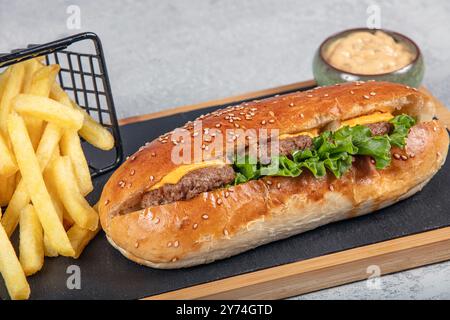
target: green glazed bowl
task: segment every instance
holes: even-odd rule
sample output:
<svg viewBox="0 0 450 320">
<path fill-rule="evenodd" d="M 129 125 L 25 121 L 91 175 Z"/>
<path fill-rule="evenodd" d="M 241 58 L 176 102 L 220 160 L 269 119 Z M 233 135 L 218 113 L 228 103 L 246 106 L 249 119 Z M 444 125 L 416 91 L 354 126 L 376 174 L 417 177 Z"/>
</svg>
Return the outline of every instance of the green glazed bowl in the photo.
<svg viewBox="0 0 450 320">
<path fill-rule="evenodd" d="M 355 28 L 343 31 L 333 35 L 326 39 L 320 46 L 316 52 L 313 61 L 313 71 L 314 77 L 318 85 L 322 86 L 345 82 L 374 80 L 379 81 L 385 81 L 401 83 L 413 87 L 419 87 L 423 79 L 425 68 L 423 58 L 419 48 L 411 39 L 401 34 L 392 31 L 381 29 Z M 363 31 L 374 32 L 379 30 L 394 38 L 397 42 L 401 42 L 408 46 L 412 52 L 416 53 L 415 57 L 411 63 L 395 71 L 380 74 L 368 75 L 355 74 L 338 69 L 334 67 L 325 60 L 323 54 L 328 45 L 338 38 L 345 36 L 350 33 L 357 31 Z"/>
</svg>

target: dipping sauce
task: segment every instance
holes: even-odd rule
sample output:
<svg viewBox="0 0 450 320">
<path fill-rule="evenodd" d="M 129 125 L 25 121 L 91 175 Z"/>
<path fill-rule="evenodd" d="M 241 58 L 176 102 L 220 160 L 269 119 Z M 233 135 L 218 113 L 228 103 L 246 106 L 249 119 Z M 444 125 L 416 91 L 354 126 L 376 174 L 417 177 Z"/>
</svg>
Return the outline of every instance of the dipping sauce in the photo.
<svg viewBox="0 0 450 320">
<path fill-rule="evenodd" d="M 327 46 L 323 52 L 324 59 L 334 67 L 350 73 L 366 75 L 371 75 L 387 73 L 398 70 L 412 62 L 416 55 L 405 43 L 398 42 L 392 37 L 384 32 L 378 31 L 373 33 L 365 31 L 355 31 L 341 38 L 335 40 Z"/>
</svg>

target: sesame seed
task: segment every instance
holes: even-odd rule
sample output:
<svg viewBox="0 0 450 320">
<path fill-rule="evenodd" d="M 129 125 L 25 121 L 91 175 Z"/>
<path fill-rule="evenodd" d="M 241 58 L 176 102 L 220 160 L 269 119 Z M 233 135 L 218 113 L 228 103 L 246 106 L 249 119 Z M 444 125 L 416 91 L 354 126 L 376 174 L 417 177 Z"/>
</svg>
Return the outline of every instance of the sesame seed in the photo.
<svg viewBox="0 0 450 320">
<path fill-rule="evenodd" d="M 369 93 L 371 96 L 375 96 L 377 94 L 375 92 L 371 92 Z"/>
<path fill-rule="evenodd" d="M 354 92 L 352 89 L 350 92 L 353 96 Z"/>
<path fill-rule="evenodd" d="M 193 229 L 197 229 L 198 225 L 199 224 L 195 223 L 193 225 Z"/>
<path fill-rule="evenodd" d="M 266 120 L 264 120 L 260 122 L 262 123 L 260 124 L 265 125 L 266 124 Z"/>
<path fill-rule="evenodd" d="M 237 128 L 241 127 L 240 126 L 240 125 L 236 123 L 233 125 Z"/>
<path fill-rule="evenodd" d="M 174 247 L 176 248 L 179 247 L 179 242 L 177 239 L 174 243 Z"/>
<path fill-rule="evenodd" d="M 160 218 L 156 218 L 154 222 L 156 224 L 158 224 L 160 222 Z"/>
<path fill-rule="evenodd" d="M 433 127 L 433 131 L 436 132 L 437 131 L 437 127 Z"/>
<path fill-rule="evenodd" d="M 376 163 L 374 159 L 372 157 L 370 160 L 371 164 L 375 164 Z"/>
<path fill-rule="evenodd" d="M 177 258 L 175 257 L 170 261 L 175 262 L 177 261 Z"/>
<path fill-rule="evenodd" d="M 108 205 L 110 202 L 110 201 L 108 198 L 106 201 L 105 199 L 104 205 Z"/>
<path fill-rule="evenodd" d="M 268 180 L 265 182 L 269 185 L 272 185 L 272 182 L 269 180 Z"/>
<path fill-rule="evenodd" d="M 156 153 L 154 152 L 152 152 L 151 155 L 152 157 L 156 157 Z"/>
<path fill-rule="evenodd" d="M 131 177 L 132 176 L 135 175 L 135 171 L 133 168 L 130 172 Z"/>
<path fill-rule="evenodd" d="M 130 157 L 130 161 L 131 159 L 132 161 L 136 159 L 136 156 L 132 155 L 134 156 Z"/>
<path fill-rule="evenodd" d="M 300 113 L 300 117 L 303 118 L 304 118 L 304 114 L 302 113 Z"/>
<path fill-rule="evenodd" d="M 281 183 L 277 183 L 277 188 L 280 189 L 281 189 Z"/>
<path fill-rule="evenodd" d="M 222 199 L 220 198 L 217 199 L 217 204 L 220 205 L 223 203 Z"/>
<path fill-rule="evenodd" d="M 203 214 L 202 217 L 202 219 L 206 220 L 210 217 L 206 214 Z"/>
<path fill-rule="evenodd" d="M 140 242 L 136 241 L 134 246 L 136 247 L 134 248 L 138 248 L 139 247 L 139 243 Z"/>
<path fill-rule="evenodd" d="M 147 208 L 144 209 L 142 213 L 149 219 L 152 220 L 153 218 L 153 213 L 149 210 L 151 209 L 147 207 Z"/>
<path fill-rule="evenodd" d="M 124 188 L 125 184 L 126 183 L 122 180 L 120 180 L 118 184 L 121 188 Z"/>
<path fill-rule="evenodd" d="M 312 94 L 308 94 L 307 97 L 312 98 L 314 96 Z"/>
<path fill-rule="evenodd" d="M 330 95 L 328 94 L 324 94 L 324 97 L 328 97 Z"/>
<path fill-rule="evenodd" d="M 219 124 L 218 122 L 215 126 L 216 128 L 220 128 L 221 126 L 220 122 Z"/>
<path fill-rule="evenodd" d="M 270 119 L 269 122 L 270 123 L 274 123 L 276 121 L 274 119 Z"/>
<path fill-rule="evenodd" d="M 228 230 L 226 229 L 224 229 L 223 232 L 225 236 L 228 236 L 229 234 Z"/>
<path fill-rule="evenodd" d="M 414 153 L 410 153 L 409 156 L 410 158 L 414 158 L 415 156 L 415 154 Z"/>
<path fill-rule="evenodd" d="M 399 160 L 401 157 L 398 153 L 394 153 L 393 155 L 395 159 Z"/>
<path fill-rule="evenodd" d="M 153 181 L 154 180 L 154 176 L 152 175 L 149 177 L 150 181 Z"/>
<path fill-rule="evenodd" d="M 226 199 L 227 198 L 228 198 L 230 194 L 227 190 L 224 195 Z"/>
<path fill-rule="evenodd" d="M 371 98 L 367 95 L 363 95 L 363 96 L 365 99 L 369 99 Z"/>
<path fill-rule="evenodd" d="M 275 116 L 274 112 L 270 111 L 269 114 L 272 118 L 273 117 Z"/>
<path fill-rule="evenodd" d="M 437 152 L 437 156 L 440 157 L 441 157 L 441 152 Z"/>
<path fill-rule="evenodd" d="M 292 101 L 289 105 L 290 107 L 294 107 L 294 103 Z"/>
<path fill-rule="evenodd" d="M 409 158 L 405 155 L 401 155 L 401 159 L 403 160 L 407 160 Z"/>
<path fill-rule="evenodd" d="M 167 247 L 172 247 L 172 242 L 169 241 L 167 244 Z"/>
<path fill-rule="evenodd" d="M 334 190 L 334 186 L 333 185 L 329 185 L 329 190 L 333 192 Z"/>
</svg>

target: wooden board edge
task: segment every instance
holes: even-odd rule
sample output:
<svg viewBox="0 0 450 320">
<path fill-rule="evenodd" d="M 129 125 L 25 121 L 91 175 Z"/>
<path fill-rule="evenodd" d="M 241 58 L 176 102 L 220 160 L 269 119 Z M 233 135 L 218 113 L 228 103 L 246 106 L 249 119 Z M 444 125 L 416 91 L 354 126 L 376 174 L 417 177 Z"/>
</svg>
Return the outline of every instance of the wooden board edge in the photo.
<svg viewBox="0 0 450 320">
<path fill-rule="evenodd" d="M 241 275 L 144 298 L 149 300 L 174 299 L 180 300 L 199 299 L 281 299 L 369 278 L 367 268 L 373 265 L 379 267 L 382 275 L 388 274 L 443 261 L 450 259 L 450 227 L 438 229 L 339 252 Z"/>
<path fill-rule="evenodd" d="M 317 85 L 314 80 L 306 80 L 308 81 L 299 82 L 291 84 L 268 89 L 261 90 L 225 98 L 214 100 L 192 105 L 189 105 L 168 109 L 153 113 L 126 118 L 119 120 L 119 125 L 125 125 L 171 115 L 184 112 L 201 109 L 217 105 L 222 105 L 238 101 L 247 100 L 263 96 L 274 95 L 283 92 L 299 90 Z"/>
</svg>

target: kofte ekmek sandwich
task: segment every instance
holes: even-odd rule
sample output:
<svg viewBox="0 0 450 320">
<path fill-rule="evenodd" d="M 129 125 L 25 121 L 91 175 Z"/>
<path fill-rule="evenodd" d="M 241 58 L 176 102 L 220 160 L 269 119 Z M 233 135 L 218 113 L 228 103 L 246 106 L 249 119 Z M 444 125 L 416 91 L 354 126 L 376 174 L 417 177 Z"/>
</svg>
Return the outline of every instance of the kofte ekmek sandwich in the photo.
<svg viewBox="0 0 450 320">
<path fill-rule="evenodd" d="M 428 96 L 415 89 L 403 85 L 383 82 L 358 82 L 325 87 L 232 106 L 200 117 L 195 121 L 145 144 L 114 173 L 104 188 L 99 205 L 101 223 L 110 243 L 128 258 L 138 263 L 155 268 L 177 268 L 197 265 L 228 257 L 270 242 L 295 235 L 328 223 L 369 213 L 404 199 L 421 190 L 439 169 L 446 159 L 449 142 L 447 130 L 434 116 L 434 103 Z M 267 156 L 250 157 L 245 150 L 274 140 L 279 150 L 271 149 Z M 202 155 L 190 163 L 186 160 L 200 148 Z M 246 130 L 256 132 L 257 136 L 243 138 L 239 135 Z M 173 158 L 184 149 L 183 161 Z M 260 138 L 262 132 L 269 132 L 264 140 Z M 221 145 L 226 146 L 225 151 L 217 151 Z M 195 124 L 201 122 L 201 129 Z"/>
</svg>

